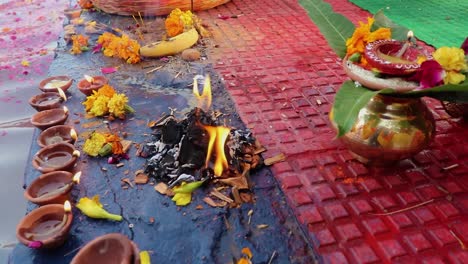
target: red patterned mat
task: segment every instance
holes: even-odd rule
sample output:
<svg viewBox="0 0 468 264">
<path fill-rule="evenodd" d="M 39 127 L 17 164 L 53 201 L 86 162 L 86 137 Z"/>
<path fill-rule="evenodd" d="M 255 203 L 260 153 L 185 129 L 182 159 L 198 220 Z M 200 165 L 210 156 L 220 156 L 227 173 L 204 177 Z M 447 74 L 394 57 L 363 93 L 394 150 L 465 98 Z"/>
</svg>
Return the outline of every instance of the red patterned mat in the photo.
<svg viewBox="0 0 468 264">
<path fill-rule="evenodd" d="M 199 14 L 215 33 L 216 48 L 212 56 L 217 71 L 222 75 L 243 120 L 268 149 L 267 157 L 280 153 L 287 154 L 287 161 L 273 166 L 273 170 L 298 218 L 318 253 L 330 263 L 388 263 L 392 262 L 413 263 L 468 263 L 468 252 L 462 249 L 468 242 L 468 150 L 467 123 L 449 118 L 437 101 L 427 99 L 437 123 L 437 134 L 433 144 L 426 150 L 394 167 L 383 169 L 370 168 L 356 161 L 339 141 L 334 140 L 334 133 L 329 124 L 328 114 L 336 91 L 345 78 L 338 59 L 296 0 L 234 0 L 226 5 Z M 335 0 L 330 2 L 336 11 L 343 14 L 355 22 L 367 19 L 368 13 L 345 1 Z M 441 169 L 456 164 L 456 168 L 445 171 Z"/>
</svg>

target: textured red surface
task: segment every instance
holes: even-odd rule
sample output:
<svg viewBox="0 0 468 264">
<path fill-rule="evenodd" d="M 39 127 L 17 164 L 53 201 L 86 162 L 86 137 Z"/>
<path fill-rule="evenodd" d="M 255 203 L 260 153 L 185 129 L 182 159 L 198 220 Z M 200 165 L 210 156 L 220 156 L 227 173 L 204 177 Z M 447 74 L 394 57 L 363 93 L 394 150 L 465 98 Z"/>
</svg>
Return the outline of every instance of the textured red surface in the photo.
<svg viewBox="0 0 468 264">
<path fill-rule="evenodd" d="M 290 203 L 318 253 L 329 263 L 468 263 L 468 252 L 462 249 L 461 243 L 468 243 L 468 194 L 468 152 L 467 123 L 449 118 L 436 100 L 426 100 L 432 110 L 437 123 L 437 134 L 430 148 L 396 166 L 384 169 L 367 167 L 354 159 L 338 140 L 334 140 L 334 133 L 328 121 L 328 114 L 336 91 L 346 77 L 341 69 L 339 60 L 296 0 L 234 0 L 226 5 L 198 14 L 211 26 L 217 46 L 213 55 L 216 69 L 223 77 L 230 93 L 235 101 L 242 119 L 268 149 L 266 157 L 281 153 L 287 154 L 287 161 L 273 166 L 273 171 Z M 332 0 L 334 10 L 343 14 L 355 22 L 364 20 L 370 14 L 345 1 Z M 412 209 L 386 215 L 374 214 L 390 213 L 426 202 L 430 202 Z M 218 15 L 229 16 L 242 15 L 228 20 L 217 19 Z M 440 169 L 458 163 L 456 168 L 446 171 Z"/>
</svg>

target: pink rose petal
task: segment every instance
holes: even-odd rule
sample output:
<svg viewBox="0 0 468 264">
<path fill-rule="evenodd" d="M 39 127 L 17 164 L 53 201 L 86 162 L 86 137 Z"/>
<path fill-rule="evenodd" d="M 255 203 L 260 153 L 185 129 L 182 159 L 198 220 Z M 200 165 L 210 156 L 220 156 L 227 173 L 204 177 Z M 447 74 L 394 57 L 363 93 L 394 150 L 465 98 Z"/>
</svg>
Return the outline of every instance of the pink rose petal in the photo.
<svg viewBox="0 0 468 264">
<path fill-rule="evenodd" d="M 101 72 L 104 74 L 108 74 L 113 73 L 117 71 L 117 68 L 115 67 L 108 67 L 106 68 L 101 68 Z"/>
<path fill-rule="evenodd" d="M 40 241 L 33 241 L 29 243 L 28 246 L 29 248 L 38 249 L 42 247 L 43 243 Z"/>
</svg>

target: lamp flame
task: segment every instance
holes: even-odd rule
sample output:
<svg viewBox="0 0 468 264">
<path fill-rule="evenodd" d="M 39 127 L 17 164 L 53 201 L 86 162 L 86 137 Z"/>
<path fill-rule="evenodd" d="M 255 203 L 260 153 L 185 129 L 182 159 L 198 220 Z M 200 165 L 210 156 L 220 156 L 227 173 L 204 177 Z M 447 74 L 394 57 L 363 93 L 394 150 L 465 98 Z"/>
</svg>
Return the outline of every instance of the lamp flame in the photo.
<svg viewBox="0 0 468 264">
<path fill-rule="evenodd" d="M 216 160 L 215 158 L 214 168 L 213 168 L 215 176 L 221 176 L 224 170 L 224 169 L 228 168 L 228 164 L 224 149 L 225 144 L 228 136 L 230 132 L 230 128 L 221 126 L 215 127 L 209 126 L 205 126 L 205 128 L 208 132 L 209 136 L 209 141 L 206 160 L 205 162 L 205 166 L 208 167 L 211 155 L 213 151 L 213 147 L 216 154 Z"/>
<path fill-rule="evenodd" d="M 66 102 L 67 100 L 67 95 L 66 97 L 65 93 L 61 88 L 57 87 L 57 90 L 61 98 Z"/>
<path fill-rule="evenodd" d="M 80 179 L 82 172 L 80 171 L 78 172 L 73 176 L 73 180 L 72 180 L 74 184 L 78 184 L 80 183 Z"/>
<path fill-rule="evenodd" d="M 69 111 L 67 107 L 65 105 L 63 108 L 64 113 L 67 114 L 68 114 Z"/>
<path fill-rule="evenodd" d="M 84 78 L 91 84 L 95 83 L 94 82 L 94 78 L 88 75 L 84 75 Z"/>
<path fill-rule="evenodd" d="M 76 150 L 74 150 L 72 154 L 73 156 L 80 157 L 81 154 L 80 151 Z"/>
<path fill-rule="evenodd" d="M 193 93 L 195 96 L 197 100 L 197 107 L 202 109 L 204 112 L 208 111 L 211 106 L 212 99 L 211 84 L 210 78 L 208 74 L 205 78 L 204 83 L 202 94 L 200 95 L 198 87 L 198 77 L 196 76 L 194 77 L 193 86 Z"/>
<path fill-rule="evenodd" d="M 77 134 L 75 130 L 75 129 L 72 128 L 70 131 L 70 137 L 74 140 L 76 141 L 77 139 Z"/>
<path fill-rule="evenodd" d="M 407 32 L 407 37 L 409 40 L 414 37 L 414 35 L 413 30 L 412 32 L 411 30 Z"/>
<path fill-rule="evenodd" d="M 71 205 L 69 201 L 68 200 L 64 202 L 64 209 L 65 213 L 67 213 L 71 212 Z"/>
</svg>

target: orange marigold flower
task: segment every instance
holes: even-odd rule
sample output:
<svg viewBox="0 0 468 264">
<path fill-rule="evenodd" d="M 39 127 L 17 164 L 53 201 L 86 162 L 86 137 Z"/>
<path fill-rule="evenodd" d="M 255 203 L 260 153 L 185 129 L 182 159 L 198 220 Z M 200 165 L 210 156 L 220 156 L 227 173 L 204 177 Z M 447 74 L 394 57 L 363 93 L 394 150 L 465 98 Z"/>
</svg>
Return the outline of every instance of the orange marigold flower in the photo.
<svg viewBox="0 0 468 264">
<path fill-rule="evenodd" d="M 113 87 L 107 84 L 104 84 L 97 92 L 97 96 L 102 95 L 107 97 L 112 98 L 115 93 L 115 91 Z"/>
<path fill-rule="evenodd" d="M 110 33 L 104 32 L 98 39 L 98 43 L 102 45 L 103 49 L 103 55 L 110 57 L 116 57 L 121 58 L 127 61 L 127 63 L 138 63 L 140 60 L 139 52 L 140 46 L 138 42 L 130 38 L 124 34 L 120 37 Z"/>
<path fill-rule="evenodd" d="M 359 27 L 356 28 L 351 38 L 346 41 L 347 51 L 347 55 L 349 56 L 355 53 L 363 53 L 366 45 L 371 42 L 378 40 L 385 39 L 391 39 L 391 30 L 388 28 L 380 28 L 372 33 L 370 30 L 374 22 L 374 18 L 369 17 L 367 24 L 363 23 L 364 22 L 359 22 Z"/>
<path fill-rule="evenodd" d="M 87 0 L 79 0 L 78 2 L 79 6 L 83 9 L 90 9 L 94 7 L 93 3 L 91 2 L 93 1 Z"/>
<path fill-rule="evenodd" d="M 71 37 L 72 41 L 72 46 L 71 51 L 70 49 L 71 54 L 78 54 L 82 53 L 82 51 L 88 50 L 88 38 L 89 37 L 81 35 L 74 35 Z"/>
<path fill-rule="evenodd" d="M 166 31 L 168 36 L 171 37 L 177 36 L 177 35 L 182 33 L 184 29 L 184 25 L 182 21 L 177 17 L 170 17 L 166 19 L 165 23 Z"/>
</svg>

